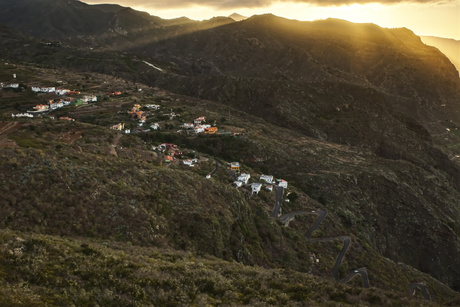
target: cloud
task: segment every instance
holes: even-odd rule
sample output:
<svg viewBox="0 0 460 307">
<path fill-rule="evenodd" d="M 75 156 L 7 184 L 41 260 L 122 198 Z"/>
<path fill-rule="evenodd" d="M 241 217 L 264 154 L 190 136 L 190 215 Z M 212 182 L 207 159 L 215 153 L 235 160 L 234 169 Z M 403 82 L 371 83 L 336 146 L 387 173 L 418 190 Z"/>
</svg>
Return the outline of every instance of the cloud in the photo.
<svg viewBox="0 0 460 307">
<path fill-rule="evenodd" d="M 412 3 L 427 4 L 440 3 L 444 4 L 457 2 L 459 0 L 221 0 L 217 1 L 213 0 L 132 0 L 113 0 L 106 2 L 107 1 L 89 0 L 84 0 L 82 1 L 89 4 L 108 3 L 108 2 L 130 7 L 142 7 L 148 9 L 172 9 L 187 8 L 195 6 L 203 6 L 221 10 L 224 9 L 263 8 L 268 7 L 275 3 L 279 4 L 286 3 L 302 3 L 325 7 L 358 4 L 365 4 L 376 3 L 385 5 L 389 5 L 403 3 Z"/>
</svg>

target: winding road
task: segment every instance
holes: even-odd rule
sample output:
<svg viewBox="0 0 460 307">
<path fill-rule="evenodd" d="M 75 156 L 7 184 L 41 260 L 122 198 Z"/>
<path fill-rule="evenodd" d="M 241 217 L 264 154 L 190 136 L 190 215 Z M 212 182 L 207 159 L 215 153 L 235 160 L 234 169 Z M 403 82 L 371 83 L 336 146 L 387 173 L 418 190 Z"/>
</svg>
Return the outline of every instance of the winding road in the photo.
<svg viewBox="0 0 460 307">
<path fill-rule="evenodd" d="M 357 275 L 360 275 L 363 283 L 363 287 L 368 288 L 370 287 L 369 279 L 367 270 L 365 267 L 354 270 L 348 274 L 344 279 L 340 279 L 339 274 L 339 269 L 345 255 L 351 243 L 351 236 L 341 236 L 325 238 L 313 238 L 311 237 L 313 233 L 320 225 L 327 215 L 327 213 L 323 208 L 310 211 L 296 211 L 285 214 L 278 218 L 285 226 L 298 215 L 309 214 L 318 214 L 317 218 L 305 234 L 306 239 L 310 242 L 327 242 L 337 240 L 342 240 L 344 244 L 341 251 L 337 257 L 332 272 L 334 279 L 342 283 L 346 283 Z M 409 287 L 409 296 L 414 296 L 417 288 L 419 288 L 423 296 L 427 300 L 432 300 L 424 283 L 411 283 Z M 272 216 L 277 218 L 280 208 L 281 200 L 277 194 L 276 202 Z"/>
<path fill-rule="evenodd" d="M 274 186 L 276 198 L 275 196 L 275 205 L 273 209 L 272 217 L 275 218 L 277 218 L 278 217 L 280 213 L 282 200 L 284 189 L 283 187 L 275 186 L 275 188 Z"/>
<path fill-rule="evenodd" d="M 353 270 L 347 276 L 342 279 L 339 276 L 339 269 L 345 255 L 351 243 L 351 236 L 341 236 L 322 238 L 312 238 L 313 233 L 327 216 L 326 210 L 320 208 L 315 210 L 307 211 L 294 211 L 280 216 L 284 188 L 276 186 L 275 189 L 275 204 L 272 213 L 272 217 L 277 219 L 286 226 L 298 215 L 309 214 L 315 214 L 318 216 L 305 234 L 306 240 L 313 243 L 316 242 L 331 242 L 337 240 L 342 240 L 344 244 L 337 258 L 332 271 L 332 274 L 335 280 L 341 283 L 346 283 L 358 275 L 361 277 L 364 288 L 369 288 L 370 284 L 367 269 L 364 267 Z M 415 295 L 416 287 L 420 289 L 423 296 L 426 300 L 432 300 L 424 283 L 411 283 L 409 286 L 409 296 Z M 235 175 L 233 172 L 229 171 L 233 178 Z M 216 159 L 216 170 L 218 161 Z"/>
<path fill-rule="evenodd" d="M 423 296 L 426 300 L 431 300 L 431 298 L 425 285 L 426 284 L 420 283 L 411 283 L 409 287 L 409 296 L 411 296 L 415 295 L 416 288 L 418 288 L 420 289 Z"/>
<path fill-rule="evenodd" d="M 352 271 L 344 278 L 340 280 L 339 273 L 339 269 L 345 255 L 351 243 L 351 236 L 341 236 L 326 238 L 313 238 L 311 237 L 314 231 L 318 228 L 321 223 L 325 218 L 327 214 L 326 210 L 321 209 L 317 209 L 310 212 L 310 213 L 319 215 L 315 221 L 312 225 L 307 232 L 305 236 L 308 241 L 312 242 L 329 242 L 337 240 L 343 240 L 344 244 L 341 251 L 337 257 L 332 273 L 333 277 L 338 281 L 342 283 L 346 283 L 347 282 L 357 275 L 361 276 L 364 288 L 369 288 L 370 286 L 367 269 L 363 267 Z"/>
</svg>

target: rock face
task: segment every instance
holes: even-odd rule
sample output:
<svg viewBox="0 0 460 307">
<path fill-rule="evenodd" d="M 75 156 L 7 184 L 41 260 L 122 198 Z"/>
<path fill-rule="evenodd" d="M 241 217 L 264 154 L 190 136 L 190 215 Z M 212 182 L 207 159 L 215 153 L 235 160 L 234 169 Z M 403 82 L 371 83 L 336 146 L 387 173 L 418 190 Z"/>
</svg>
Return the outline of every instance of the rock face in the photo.
<svg viewBox="0 0 460 307">
<path fill-rule="evenodd" d="M 455 289 L 460 290 L 460 223 L 460 168 L 455 157 L 460 143 L 460 79 L 454 66 L 439 50 L 425 45 L 409 29 L 384 29 L 372 24 L 357 24 L 335 19 L 313 22 L 298 22 L 269 15 L 255 16 L 240 22 L 219 18 L 204 22 L 195 22 L 185 19 L 166 21 L 115 6 L 100 6 L 98 22 L 108 23 L 108 27 L 91 24 L 81 32 L 96 40 L 95 47 L 114 47 L 127 53 L 122 56 L 117 53 L 104 54 L 86 50 L 61 50 L 48 58 L 35 56 L 46 64 L 60 65 L 119 75 L 186 95 L 215 101 L 232 110 L 257 119 L 259 124 L 248 127 L 251 137 L 238 152 L 240 160 L 256 168 L 279 174 L 287 174 L 304 193 L 319 202 L 356 236 L 383 255 L 397 262 L 404 262 L 432 275 Z M 0 20 L 5 20 L 6 12 L 15 12 L 10 0 L 0 5 Z M 225 145 L 202 147 L 215 155 L 226 156 Z M 70 36 L 67 42 L 81 46 L 72 29 L 59 28 L 60 32 Z M 17 24 L 19 29 L 26 30 L 31 27 L 13 18 L 7 24 Z M 162 71 L 149 67 L 136 57 L 161 67 Z M 190 144 L 197 148 L 205 141 L 197 139 Z M 261 121 L 271 128 L 255 128 L 262 126 Z M 89 9 L 82 4 L 78 4 L 80 9 Z M 264 156 L 262 161 L 253 158 Z M 196 219 L 202 220 L 197 212 Z"/>
</svg>

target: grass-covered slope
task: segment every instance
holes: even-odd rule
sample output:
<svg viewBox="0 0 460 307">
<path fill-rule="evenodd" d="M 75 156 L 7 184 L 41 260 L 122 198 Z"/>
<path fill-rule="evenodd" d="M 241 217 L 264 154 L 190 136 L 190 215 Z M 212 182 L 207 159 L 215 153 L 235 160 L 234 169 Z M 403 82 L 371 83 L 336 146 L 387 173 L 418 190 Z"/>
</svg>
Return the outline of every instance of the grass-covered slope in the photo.
<svg viewBox="0 0 460 307">
<path fill-rule="evenodd" d="M 367 289 L 339 284 L 335 282 L 292 270 L 266 269 L 256 266 L 251 267 L 209 256 L 199 257 L 191 253 L 155 248 L 145 248 L 117 242 L 93 241 L 23 233 L 6 230 L 0 230 L 0 305 L 5 306 L 92 306 L 96 304 L 103 306 L 167 306 L 190 305 L 221 305 L 276 306 L 285 305 L 290 306 L 321 305 L 334 306 L 353 305 L 380 305 L 435 306 L 435 304 L 419 299 L 402 297 L 397 293 L 373 288 Z"/>
<path fill-rule="evenodd" d="M 63 237 L 57 248 L 67 250 L 65 238 L 88 238 L 113 244 L 129 244 L 133 246 L 163 248 L 186 251 L 201 257 L 208 255 L 231 261 L 268 268 L 284 268 L 302 273 L 291 273 L 300 278 L 313 278 L 309 273 L 332 281 L 331 269 L 341 248 L 341 243 L 308 243 L 304 235 L 314 220 L 314 216 L 299 217 L 286 228 L 270 216 L 274 201 L 273 194 L 266 192 L 248 199 L 245 194 L 230 185 L 232 180 L 227 171 L 222 168 L 211 181 L 203 177 L 214 167 L 214 163 L 202 164 L 200 169 L 193 170 L 174 165 L 167 167 L 161 160 L 147 154 L 146 144 L 136 136 L 123 136 L 119 142 L 134 155 L 116 157 L 105 152 L 113 142 L 115 132 L 98 126 L 76 123 L 61 123 L 45 120 L 24 125 L 7 136 L 18 147 L 2 149 L 0 188 L 1 227 L 21 232 L 20 237 L 29 233 L 44 234 Z M 353 235 L 353 243 L 339 272 L 342 277 L 355 268 L 366 266 L 370 273 L 371 286 L 379 288 L 363 299 L 382 303 L 405 296 L 409 283 L 416 281 L 426 281 L 434 299 L 442 303 L 455 297 L 455 293 L 431 278 L 401 264 L 397 264 L 379 255 L 366 241 L 356 236 L 357 230 Z M 70 274 L 77 280 L 72 286 L 65 283 L 62 287 L 74 291 L 77 298 L 87 281 L 80 282 L 80 276 L 65 265 L 60 269 L 55 266 L 54 252 L 48 251 L 42 265 L 55 267 L 48 277 L 38 276 L 19 265 L 20 269 L 7 262 L 6 268 L 20 271 L 16 280 L 31 283 L 30 297 L 47 297 L 56 291 L 54 283 L 60 283 L 58 276 Z M 140 287 L 141 294 L 130 294 L 133 300 L 154 300 L 143 282 L 131 284 L 128 290 L 120 290 L 110 278 L 103 278 L 108 284 L 99 285 L 101 293 L 88 294 L 78 299 L 108 299 L 104 291 L 113 286 L 121 292 Z M 333 212 L 315 234 L 318 238 L 350 234 L 350 230 L 344 228 Z M 293 186 L 298 198 L 293 204 L 283 206 L 284 213 L 300 209 L 309 210 L 324 206 Z M 278 305 L 283 295 L 272 300 L 264 296 L 266 269 L 247 268 L 262 279 L 260 288 L 251 293 L 263 302 Z M 11 255 L 5 259 L 27 259 L 28 251 L 34 255 L 34 246 L 20 243 L 22 257 Z M 337 294 L 338 300 L 351 303 L 362 298 L 360 289 L 358 294 Z M 34 278 L 51 278 L 50 284 L 39 290 L 32 286 Z M 251 304 L 252 296 L 232 295 L 230 302 Z M 84 242 L 76 244 L 89 253 L 90 260 L 75 257 L 84 263 L 74 266 L 79 268 L 99 254 L 86 249 Z M 84 274 L 109 274 L 118 270 L 116 265 L 105 264 L 105 273 L 89 271 Z M 320 302 L 328 299 L 324 291 L 317 289 L 311 299 Z M 195 292 L 194 296 L 175 298 L 184 303 L 192 303 L 201 296 Z M 187 284 L 184 276 L 177 276 L 171 282 L 177 285 L 196 287 Z M 13 294 L 19 291 L 10 278 L 11 272 L 4 276 Z M 210 293 L 217 285 L 197 292 L 210 297 L 223 295 Z M 165 300 L 171 300 L 171 296 L 179 294 L 181 290 L 173 285 Z M 76 298 L 56 295 L 54 303 L 71 300 Z M 359 279 L 355 279 L 351 284 L 351 289 L 362 288 Z M 300 287 L 294 296 L 300 295 L 299 300 L 308 299 Z M 80 138 L 67 138 L 75 131 L 83 131 Z M 135 278 L 138 268 L 128 272 L 126 278 Z M 381 289 L 397 291 L 388 297 Z M 238 290 L 238 286 L 227 285 L 227 291 Z M 285 298 L 292 303 L 296 297 Z M 114 282 L 117 286 L 119 282 L 115 276 Z M 95 281 L 89 276 L 89 284 Z M 224 267 L 231 264 L 220 262 Z"/>
</svg>

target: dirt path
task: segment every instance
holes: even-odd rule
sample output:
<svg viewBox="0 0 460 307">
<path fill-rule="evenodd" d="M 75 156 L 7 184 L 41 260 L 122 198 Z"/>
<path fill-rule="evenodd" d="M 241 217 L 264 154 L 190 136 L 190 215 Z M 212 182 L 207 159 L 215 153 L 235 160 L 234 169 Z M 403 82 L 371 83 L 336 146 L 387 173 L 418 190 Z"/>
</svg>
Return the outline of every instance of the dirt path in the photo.
<svg viewBox="0 0 460 307">
<path fill-rule="evenodd" d="M 112 144 L 110 145 L 108 149 L 108 153 L 114 156 L 118 156 L 118 154 L 116 150 L 116 146 L 118 146 L 118 144 L 122 136 L 122 134 L 121 133 L 117 133 L 113 140 Z"/>
</svg>

